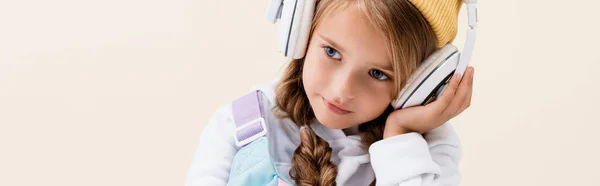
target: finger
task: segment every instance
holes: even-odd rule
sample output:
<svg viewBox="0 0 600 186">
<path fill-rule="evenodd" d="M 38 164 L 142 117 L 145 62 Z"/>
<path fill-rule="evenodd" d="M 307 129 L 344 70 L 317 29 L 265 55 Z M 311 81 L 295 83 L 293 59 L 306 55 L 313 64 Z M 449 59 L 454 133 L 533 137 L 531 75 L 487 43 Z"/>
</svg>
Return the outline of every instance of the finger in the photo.
<svg viewBox="0 0 600 186">
<path fill-rule="evenodd" d="M 470 107 L 472 98 L 473 90 L 474 74 L 474 69 L 472 73 L 471 72 L 470 85 L 471 91 L 469 91 L 468 95 L 461 108 L 462 111 L 461 112 L 465 110 Z"/>
<path fill-rule="evenodd" d="M 448 118 L 446 119 L 452 118 L 459 114 L 465 109 L 461 108 L 466 105 L 465 103 L 468 99 L 469 95 L 472 91 L 472 84 L 474 68 L 472 67 L 468 67 L 465 72 L 464 77 L 461 81 L 455 96 L 446 108 L 442 114 Z"/>
<path fill-rule="evenodd" d="M 467 97 L 463 103 L 464 104 L 460 107 L 459 111 L 460 109 L 460 112 L 462 112 L 466 110 L 466 109 L 470 107 L 471 103 L 472 92 L 469 92 L 468 96 Z"/>
<path fill-rule="evenodd" d="M 459 85 L 461 79 L 460 74 L 457 73 L 456 72 L 450 80 L 450 82 L 448 86 L 436 100 L 430 104 L 426 105 L 427 106 L 432 107 L 436 112 L 437 113 L 442 113 L 454 97 Z"/>
<path fill-rule="evenodd" d="M 419 106 L 414 107 L 410 107 L 395 111 L 390 114 L 387 119 L 386 123 L 390 123 L 390 122 L 403 127 L 412 131 L 422 132 L 428 130 L 426 129 L 431 128 L 430 125 L 435 124 L 435 119 L 439 118 L 425 107 Z"/>
</svg>

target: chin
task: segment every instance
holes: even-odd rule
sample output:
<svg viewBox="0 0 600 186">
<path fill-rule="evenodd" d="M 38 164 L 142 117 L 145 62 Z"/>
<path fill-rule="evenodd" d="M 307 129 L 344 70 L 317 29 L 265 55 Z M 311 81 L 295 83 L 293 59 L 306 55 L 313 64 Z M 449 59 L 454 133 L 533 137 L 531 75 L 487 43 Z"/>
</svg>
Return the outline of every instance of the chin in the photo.
<svg viewBox="0 0 600 186">
<path fill-rule="evenodd" d="M 328 128 L 333 129 L 344 129 L 349 127 L 353 125 L 344 120 L 349 118 L 347 117 L 349 116 L 341 116 L 347 118 L 343 119 L 339 118 L 341 117 L 336 117 L 331 113 L 323 113 L 322 109 L 320 113 L 315 113 L 315 116 L 318 121 L 323 125 Z"/>
</svg>

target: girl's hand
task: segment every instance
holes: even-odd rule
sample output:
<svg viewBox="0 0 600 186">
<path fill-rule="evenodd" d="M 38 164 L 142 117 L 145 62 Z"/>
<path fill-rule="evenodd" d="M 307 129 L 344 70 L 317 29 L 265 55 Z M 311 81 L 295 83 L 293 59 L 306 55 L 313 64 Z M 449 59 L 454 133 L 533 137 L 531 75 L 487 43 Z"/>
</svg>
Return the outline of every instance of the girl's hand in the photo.
<svg viewBox="0 0 600 186">
<path fill-rule="evenodd" d="M 445 123 L 449 120 L 460 114 L 470 106 L 472 92 L 474 69 L 473 67 L 468 67 L 465 72 L 462 78 L 457 74 L 452 77 L 449 84 L 440 97 L 436 100 L 424 106 L 418 106 L 406 108 L 394 111 L 387 117 L 384 133 L 384 138 L 392 137 L 401 134 L 412 132 L 424 133 L 437 127 Z"/>
</svg>

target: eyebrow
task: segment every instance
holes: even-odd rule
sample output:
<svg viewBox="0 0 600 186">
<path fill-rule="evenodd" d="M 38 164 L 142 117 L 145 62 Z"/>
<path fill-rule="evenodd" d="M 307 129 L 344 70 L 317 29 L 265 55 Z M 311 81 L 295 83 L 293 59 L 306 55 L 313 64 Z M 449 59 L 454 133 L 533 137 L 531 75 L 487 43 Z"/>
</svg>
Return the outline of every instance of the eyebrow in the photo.
<svg viewBox="0 0 600 186">
<path fill-rule="evenodd" d="M 381 66 L 377 64 L 373 63 L 373 65 L 379 68 L 384 71 L 387 71 L 388 76 L 389 75 L 393 75 L 393 71 L 390 65 L 382 66 Z"/>
<path fill-rule="evenodd" d="M 342 53 L 344 53 L 344 49 L 342 48 L 330 39 L 320 34 L 318 34 L 319 37 L 324 40 L 328 43 L 332 45 L 332 47 Z M 393 75 L 393 71 L 390 65 L 389 64 L 384 66 L 382 66 L 376 63 L 372 63 L 370 64 L 384 71 L 387 71 L 387 74 L 392 75 Z"/>
<path fill-rule="evenodd" d="M 330 39 L 320 34 L 318 34 L 319 37 L 324 40 L 328 43 L 332 45 L 333 48 L 343 53 L 344 53 L 344 49 L 342 48 Z"/>
</svg>

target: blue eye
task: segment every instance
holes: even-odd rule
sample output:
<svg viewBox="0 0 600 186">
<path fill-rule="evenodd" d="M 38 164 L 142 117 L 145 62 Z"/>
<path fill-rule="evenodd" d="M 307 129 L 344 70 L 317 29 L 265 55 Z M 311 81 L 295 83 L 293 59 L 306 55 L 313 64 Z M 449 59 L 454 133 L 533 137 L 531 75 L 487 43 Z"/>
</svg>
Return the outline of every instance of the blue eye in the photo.
<svg viewBox="0 0 600 186">
<path fill-rule="evenodd" d="M 325 47 L 325 51 L 326 55 L 330 57 L 331 58 L 338 59 L 342 58 L 341 57 L 337 50 L 334 49 L 330 47 Z"/>
<path fill-rule="evenodd" d="M 388 79 L 387 75 L 385 75 L 382 71 L 373 69 L 369 71 L 369 75 L 378 80 L 384 80 Z"/>
</svg>

